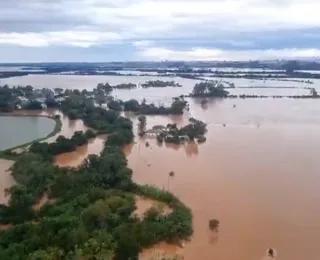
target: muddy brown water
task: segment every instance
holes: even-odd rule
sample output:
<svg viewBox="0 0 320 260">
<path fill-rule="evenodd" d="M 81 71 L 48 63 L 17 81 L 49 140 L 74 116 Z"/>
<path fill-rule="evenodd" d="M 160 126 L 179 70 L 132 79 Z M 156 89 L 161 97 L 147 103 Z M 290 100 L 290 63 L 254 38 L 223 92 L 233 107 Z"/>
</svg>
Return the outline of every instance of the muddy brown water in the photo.
<svg viewBox="0 0 320 260">
<path fill-rule="evenodd" d="M 194 100 L 191 104 L 191 114 L 195 117 L 203 120 L 208 123 L 207 142 L 201 145 L 189 144 L 178 147 L 159 147 L 155 141 L 149 141 L 151 145 L 148 149 L 142 141 L 133 147 L 128 155 L 129 165 L 134 170 L 134 181 L 145 184 L 153 184 L 159 187 L 167 187 L 192 209 L 194 217 L 194 235 L 189 243 L 183 249 L 184 258 L 190 260 L 197 259 L 212 260 L 210 259 L 233 260 L 264 259 L 266 248 L 273 247 L 278 251 L 277 259 L 299 260 L 304 259 L 319 259 L 318 246 L 320 239 L 320 213 L 318 185 L 320 179 L 318 153 L 320 142 L 320 106 L 316 101 L 276 100 L 237 100 L 213 101 L 204 109 Z M 216 217 L 221 223 L 218 234 L 211 233 L 208 228 L 208 220 Z M 164 119 L 154 117 L 148 121 L 148 126 L 158 123 Z M 168 181 L 169 171 L 175 171 L 175 176 Z M 173 250 L 170 245 L 168 251 Z"/>
<path fill-rule="evenodd" d="M 266 249 L 270 247 L 277 249 L 277 259 L 302 260 L 300 259 L 319 260 L 318 246 L 320 239 L 320 195 L 319 190 L 320 104 L 315 100 L 267 100 L 237 100 L 211 101 L 203 108 L 200 104 L 201 100 L 190 101 L 190 114 L 196 118 L 205 121 L 208 125 L 207 142 L 200 145 L 189 143 L 181 146 L 165 145 L 159 146 L 154 139 L 148 138 L 151 147 L 145 147 L 146 139 L 136 138 L 136 144 L 126 147 L 125 151 L 136 182 L 143 184 L 153 184 L 161 188 L 169 189 L 191 208 L 194 216 L 194 236 L 183 248 L 162 244 L 158 247 L 165 251 L 182 253 L 187 260 L 199 259 L 208 260 L 216 259 L 221 260 L 259 260 L 264 258 Z M 86 154 L 101 152 L 103 142 L 95 141 L 81 152 L 59 156 L 58 164 L 75 166 Z M 147 127 L 157 124 L 173 122 L 180 124 L 187 122 L 189 114 L 182 117 L 164 117 L 156 116 L 147 118 Z M 212 218 L 220 219 L 220 227 L 217 235 L 209 231 L 208 221 Z M 170 170 L 175 172 L 174 177 L 168 178 Z"/>
</svg>

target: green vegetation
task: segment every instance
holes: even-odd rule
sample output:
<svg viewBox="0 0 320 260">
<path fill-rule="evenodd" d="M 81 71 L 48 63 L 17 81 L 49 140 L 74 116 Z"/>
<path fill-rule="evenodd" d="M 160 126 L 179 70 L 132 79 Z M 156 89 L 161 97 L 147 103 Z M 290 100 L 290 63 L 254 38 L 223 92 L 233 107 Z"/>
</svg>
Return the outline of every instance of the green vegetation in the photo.
<svg viewBox="0 0 320 260">
<path fill-rule="evenodd" d="M 193 90 L 190 96 L 193 97 L 214 97 L 223 98 L 228 96 L 229 92 L 224 89 L 223 85 L 219 83 L 216 81 L 205 81 L 207 82 L 202 82 L 198 83 L 194 86 Z"/>
<path fill-rule="evenodd" d="M 147 115 L 167 115 L 171 114 L 175 115 L 179 115 L 183 114 L 184 110 L 185 109 L 187 105 L 187 101 L 186 101 L 182 98 L 178 97 L 180 98 L 175 98 L 171 105 L 169 107 L 161 106 L 157 106 L 153 104 L 147 104 L 145 100 L 143 100 L 140 104 L 137 100 L 133 99 L 126 101 L 122 102 L 124 111 L 130 111 L 134 112 L 138 114 Z"/>
<path fill-rule="evenodd" d="M 154 81 L 147 81 L 146 83 L 142 84 L 143 89 L 144 88 L 157 87 L 182 87 L 182 85 L 178 83 L 177 83 L 174 81 L 166 81 L 156 80 Z"/>
<path fill-rule="evenodd" d="M 117 84 L 119 85 L 112 86 L 112 88 L 117 89 L 132 89 L 137 87 L 137 86 L 136 84 L 128 83 L 123 83 L 121 84 Z"/>
<path fill-rule="evenodd" d="M 99 91 L 108 92 L 108 93 L 112 92 L 113 89 L 134 89 L 138 87 L 138 85 L 131 83 L 124 83 L 116 85 L 111 86 L 109 83 L 100 83 L 96 86 Z M 183 86 L 178 83 L 177 83 L 174 81 L 167 81 L 156 80 L 152 81 L 148 81 L 140 85 L 144 88 L 159 87 L 181 87 Z"/>
<path fill-rule="evenodd" d="M 21 99 L 20 101 L 19 97 L 31 97 L 33 92 L 33 88 L 31 86 L 21 87 L 17 87 L 9 88 L 8 84 L 3 86 L 0 86 L 0 112 L 11 112 L 15 110 L 16 105 L 22 104 L 21 103 Z"/>
<path fill-rule="evenodd" d="M 62 103 L 63 112 L 74 118 L 81 118 L 86 125 L 94 129 L 99 133 L 109 133 L 108 138 L 100 155 L 91 155 L 77 168 L 60 168 L 52 164 L 52 156 L 58 153 L 74 149 L 75 145 L 83 144 L 95 132 L 76 132 L 71 139 L 60 136 L 54 144 L 37 143 L 32 145 L 29 151 L 19 157 L 12 167 L 12 172 L 17 184 L 9 189 L 10 199 L 8 205 L 0 205 L 0 223 L 13 225 L 7 229 L 0 231 L 0 259 L 7 260 L 33 260 L 104 259 L 120 260 L 137 259 L 138 253 L 143 249 L 161 241 L 176 242 L 189 238 L 192 233 L 192 212 L 172 194 L 149 186 L 140 186 L 132 182 L 132 170 L 127 167 L 127 160 L 122 150 L 123 146 L 133 141 L 132 122 L 128 119 L 121 117 L 117 111 L 111 110 L 107 111 L 93 105 L 93 101 L 88 98 L 79 97 L 78 93 L 73 94 L 77 99 L 69 99 Z M 173 211 L 168 214 L 162 214 L 160 209 L 152 208 L 147 211 L 142 219 L 133 214 L 136 208 L 134 194 L 153 199 L 166 203 Z M 55 201 L 49 201 L 37 210 L 33 206 L 44 194 Z"/>
<path fill-rule="evenodd" d="M 65 137 L 61 135 L 57 137 L 56 141 L 52 143 L 48 143 L 44 142 L 42 143 L 38 142 L 34 142 L 29 148 L 29 152 L 40 155 L 49 161 L 52 161 L 54 157 L 55 156 L 62 153 L 75 151 L 77 146 L 83 145 L 87 143 L 90 139 L 96 137 L 96 134 L 91 130 L 87 130 L 85 133 L 81 131 L 76 131 L 70 139 Z"/>
<path fill-rule="evenodd" d="M 146 116 L 142 115 L 141 114 L 138 118 L 139 123 L 138 124 L 138 129 L 139 133 L 138 131 L 139 136 L 144 136 L 146 132 L 146 124 L 147 124 L 146 120 Z"/>
<path fill-rule="evenodd" d="M 204 142 L 205 140 L 204 134 L 206 133 L 206 124 L 203 122 L 199 120 L 193 119 L 195 118 L 191 118 L 189 119 L 190 123 L 189 124 L 180 128 L 178 128 L 176 124 L 168 124 L 166 128 L 161 131 L 157 136 L 157 138 L 158 142 L 162 143 L 164 141 L 169 143 L 173 143 L 178 144 L 187 140 L 194 141 L 192 140 L 197 139 L 199 143 L 200 142 Z"/>
</svg>

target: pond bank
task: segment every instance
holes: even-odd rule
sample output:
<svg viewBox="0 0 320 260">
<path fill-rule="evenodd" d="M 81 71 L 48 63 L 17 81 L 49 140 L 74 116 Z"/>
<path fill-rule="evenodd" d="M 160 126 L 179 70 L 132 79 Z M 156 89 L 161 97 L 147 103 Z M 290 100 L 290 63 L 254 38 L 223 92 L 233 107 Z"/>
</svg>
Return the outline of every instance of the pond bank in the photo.
<svg viewBox="0 0 320 260">
<path fill-rule="evenodd" d="M 25 112 L 22 113 L 17 111 L 18 112 L 8 113 L 0 113 L 0 117 L 38 117 L 36 118 L 42 117 L 50 119 L 55 121 L 55 125 L 53 129 L 50 133 L 43 137 L 38 138 L 28 142 L 0 151 L 0 156 L 1 158 L 10 159 L 14 159 L 15 154 L 11 152 L 15 150 L 19 150 L 26 147 L 31 144 L 35 142 L 39 142 L 47 139 L 55 135 L 61 131 L 62 127 L 62 122 L 60 118 L 60 115 L 59 117 L 43 114 L 37 114 Z"/>
</svg>

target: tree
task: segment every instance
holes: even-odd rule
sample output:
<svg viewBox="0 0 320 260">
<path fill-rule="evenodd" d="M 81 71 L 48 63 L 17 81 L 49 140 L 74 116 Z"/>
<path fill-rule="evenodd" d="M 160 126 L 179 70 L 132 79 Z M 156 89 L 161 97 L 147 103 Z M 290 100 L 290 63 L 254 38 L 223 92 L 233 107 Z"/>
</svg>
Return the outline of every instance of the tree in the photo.
<svg viewBox="0 0 320 260">
<path fill-rule="evenodd" d="M 43 108 L 41 103 L 38 101 L 32 101 L 28 103 L 25 107 L 25 109 L 32 110 L 41 110 Z"/>
<path fill-rule="evenodd" d="M 142 136 L 145 134 L 146 126 L 146 116 L 142 115 L 141 114 L 138 118 L 139 124 L 138 122 L 139 135 Z"/>
<path fill-rule="evenodd" d="M 209 220 L 209 228 L 212 230 L 217 230 L 219 226 L 219 221 L 216 219 L 213 219 Z"/>
<path fill-rule="evenodd" d="M 170 190 L 170 178 L 173 178 L 175 174 L 173 171 L 170 171 L 168 177 L 168 190 Z"/>
<path fill-rule="evenodd" d="M 90 129 L 86 130 L 85 134 L 84 134 L 87 140 L 92 138 L 96 137 L 96 135 L 94 131 Z"/>
<path fill-rule="evenodd" d="M 209 81 L 207 82 L 202 82 L 198 83 L 195 85 L 191 94 L 191 96 L 196 97 L 217 97 L 221 98 L 226 97 L 229 93 L 229 92 L 225 90 L 223 85 L 217 81 Z"/>
<path fill-rule="evenodd" d="M 109 109 L 112 109 L 116 111 L 121 111 L 122 109 L 122 102 L 118 100 L 113 100 L 109 101 L 107 105 Z"/>
<path fill-rule="evenodd" d="M 187 102 L 183 99 L 177 98 L 171 105 L 171 113 L 174 114 L 183 114 L 183 112 L 187 104 Z"/>
<path fill-rule="evenodd" d="M 87 134 L 85 134 L 81 131 L 78 131 L 74 132 L 74 133 L 71 139 L 73 142 L 74 140 L 75 145 L 78 146 L 82 145 L 86 143 L 87 143 L 88 139 L 86 135 Z"/>
<path fill-rule="evenodd" d="M 138 112 L 140 108 L 140 105 L 138 101 L 134 99 L 133 99 L 123 102 L 124 110 L 127 111 Z"/>
</svg>

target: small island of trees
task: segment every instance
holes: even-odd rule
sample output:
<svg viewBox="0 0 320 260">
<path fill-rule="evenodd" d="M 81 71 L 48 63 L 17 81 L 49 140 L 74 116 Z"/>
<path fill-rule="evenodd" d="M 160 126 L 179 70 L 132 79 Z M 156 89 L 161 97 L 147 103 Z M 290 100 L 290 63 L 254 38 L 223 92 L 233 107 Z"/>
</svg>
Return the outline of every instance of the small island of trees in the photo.
<svg viewBox="0 0 320 260">
<path fill-rule="evenodd" d="M 201 82 L 196 84 L 193 89 L 192 93 L 189 95 L 192 97 L 213 97 L 224 98 L 228 96 L 229 92 L 225 90 L 222 84 L 218 84 L 220 83 L 217 81 L 208 81 L 204 82 Z"/>
<path fill-rule="evenodd" d="M 177 83 L 174 81 L 166 81 L 156 80 L 154 81 L 148 81 L 145 83 L 144 83 L 140 85 L 144 88 L 157 87 L 182 87 L 182 85 L 178 83 Z"/>
<path fill-rule="evenodd" d="M 179 144 L 185 141 L 194 141 L 195 139 L 200 143 L 204 142 L 206 140 L 204 136 L 207 130 L 206 129 L 206 124 L 203 122 L 199 120 L 193 119 L 195 118 L 191 118 L 189 119 L 190 123 L 189 124 L 180 128 L 178 128 L 176 124 L 168 124 L 166 127 L 162 126 L 156 126 L 150 131 L 148 132 L 157 133 L 156 137 L 158 142 L 162 143 L 163 141 L 169 143 Z"/>
</svg>

